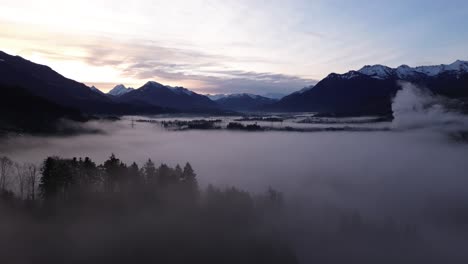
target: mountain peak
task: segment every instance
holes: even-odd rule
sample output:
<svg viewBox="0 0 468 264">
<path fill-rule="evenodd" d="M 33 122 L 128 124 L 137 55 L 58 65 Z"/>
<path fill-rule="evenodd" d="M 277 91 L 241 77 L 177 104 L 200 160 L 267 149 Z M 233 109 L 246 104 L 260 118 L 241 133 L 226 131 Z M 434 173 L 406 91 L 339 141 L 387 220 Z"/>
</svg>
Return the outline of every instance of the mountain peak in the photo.
<svg viewBox="0 0 468 264">
<path fill-rule="evenodd" d="M 108 92 L 108 94 L 115 96 L 120 96 L 129 92 L 135 89 L 131 88 L 127 88 L 122 84 L 118 84 L 120 85 L 116 85 L 113 89 Z"/>
<path fill-rule="evenodd" d="M 155 81 L 149 81 L 143 86 L 153 86 L 164 87 L 166 86 L 162 84 Z"/>
<path fill-rule="evenodd" d="M 164 85 L 155 81 L 148 81 L 145 85 L 140 88 L 141 89 L 145 90 L 147 89 L 162 88 L 167 89 L 176 94 L 180 94 L 191 95 L 195 94 L 195 93 L 183 87 L 178 86 L 174 87 L 168 85 Z"/>
<path fill-rule="evenodd" d="M 376 65 L 367 65 L 362 68 L 359 70 L 357 71 L 360 73 L 377 78 L 386 78 L 390 76 L 393 72 L 393 69 L 389 67 L 382 65 L 378 64 Z"/>
<path fill-rule="evenodd" d="M 461 71 L 468 71 L 468 61 L 456 60 L 456 61 L 446 67 L 450 70 Z"/>
<path fill-rule="evenodd" d="M 95 92 L 101 94 L 105 94 L 103 92 L 94 86 L 91 86 L 90 89 Z"/>
</svg>

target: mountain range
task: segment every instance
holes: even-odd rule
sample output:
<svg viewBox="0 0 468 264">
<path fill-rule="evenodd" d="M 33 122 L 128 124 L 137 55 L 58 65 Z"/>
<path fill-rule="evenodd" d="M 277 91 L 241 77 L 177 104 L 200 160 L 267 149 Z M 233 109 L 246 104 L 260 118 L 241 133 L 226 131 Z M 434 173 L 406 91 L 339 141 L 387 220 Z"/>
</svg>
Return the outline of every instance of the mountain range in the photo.
<svg viewBox="0 0 468 264">
<path fill-rule="evenodd" d="M 111 98 L 94 87 L 89 87 L 82 83 L 64 77 L 47 66 L 34 63 L 18 56 L 13 56 L 0 51 L 0 87 L 17 87 L 22 90 L 24 96 L 27 92 L 31 96 L 40 97 L 53 104 L 71 109 L 75 109 L 87 114 L 153 114 L 169 112 L 171 110 L 157 106 L 146 104 L 122 103 Z M 15 96 L 9 99 L 23 105 L 22 97 L 18 97 L 13 93 L 5 93 L 1 96 Z"/>
<path fill-rule="evenodd" d="M 226 95 L 218 97 L 211 97 L 211 99 L 215 101 L 222 109 L 237 111 L 256 111 L 262 107 L 266 106 L 278 101 L 278 100 L 265 97 L 258 95 L 251 94 L 245 93 L 235 94 Z"/>
<path fill-rule="evenodd" d="M 154 114 L 175 112 L 214 113 L 227 113 L 224 111 L 269 111 L 314 112 L 333 115 L 390 115 L 392 98 L 400 88 L 399 82 L 403 81 L 410 82 L 428 89 L 434 93 L 454 98 L 468 98 L 468 61 L 459 61 L 446 65 L 411 67 L 404 65 L 394 68 L 381 65 L 368 65 L 358 70 L 340 74 L 332 73 L 315 85 L 306 87 L 278 100 L 253 94 L 239 94 L 206 96 L 182 87 L 174 87 L 151 81 L 137 89 L 129 88 L 119 84 L 106 94 L 97 89 L 64 77 L 47 66 L 37 64 L 17 56 L 12 56 L 0 51 L 0 84 L 3 100 L 23 104 L 23 98 L 42 98 L 40 102 L 36 99 L 32 100 L 42 105 L 49 101 L 51 109 L 63 108 L 76 110 L 86 114 L 113 114 L 117 115 L 134 114 Z M 21 89 L 21 96 L 12 92 L 3 92 L 4 88 L 12 90 L 12 86 Z"/>
<path fill-rule="evenodd" d="M 182 87 L 173 87 L 161 84 L 154 81 L 149 81 L 141 87 L 137 89 L 129 91 L 121 95 L 116 99 L 120 102 L 136 104 L 141 103 L 156 106 L 176 109 L 189 112 L 193 111 L 197 112 L 207 110 L 216 110 L 218 107 L 216 103 L 207 97 L 203 95 L 194 92 Z"/>
<path fill-rule="evenodd" d="M 468 62 L 458 60 L 451 64 L 446 65 L 411 67 L 403 65 L 396 68 L 392 68 L 381 65 L 365 66 L 357 71 L 350 71 L 344 74 L 331 73 L 312 88 L 304 91 L 291 94 L 283 98 L 279 101 L 261 109 L 265 111 L 318 112 L 323 114 L 338 115 L 385 115 L 392 114 L 391 105 L 392 99 L 401 87 L 400 82 L 409 82 L 429 90 L 433 93 L 453 98 L 468 98 Z"/>
</svg>

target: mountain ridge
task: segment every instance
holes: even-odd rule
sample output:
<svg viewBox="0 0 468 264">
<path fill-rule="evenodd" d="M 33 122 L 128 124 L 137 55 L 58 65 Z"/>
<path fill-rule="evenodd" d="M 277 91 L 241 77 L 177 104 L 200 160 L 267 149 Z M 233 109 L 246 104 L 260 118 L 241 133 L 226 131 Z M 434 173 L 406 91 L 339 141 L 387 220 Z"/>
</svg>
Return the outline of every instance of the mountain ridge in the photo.
<svg viewBox="0 0 468 264">
<path fill-rule="evenodd" d="M 277 100 L 257 95 L 246 93 L 239 94 L 231 94 L 221 98 L 214 101 L 221 106 L 220 107 L 227 110 L 238 111 L 258 111 L 262 107 L 273 103 L 279 100 Z"/>
<path fill-rule="evenodd" d="M 76 109 L 84 113 L 91 114 L 129 114 L 146 113 L 151 114 L 168 112 L 168 110 L 160 107 L 145 105 L 137 105 L 117 102 L 111 98 L 104 94 L 96 91 L 82 83 L 76 81 L 63 76 L 48 66 L 35 63 L 19 56 L 10 55 L 0 50 L 0 84 L 3 87 L 18 87 L 35 96 L 41 97 L 51 102 L 64 107 Z M 21 103 L 21 98 L 18 98 L 18 103 Z"/>
<path fill-rule="evenodd" d="M 434 93 L 452 98 L 463 98 L 468 97 L 468 62 L 458 60 L 451 64 L 444 64 L 433 66 L 426 66 L 410 67 L 406 65 L 402 65 L 396 68 L 392 68 L 382 65 L 367 65 L 358 70 L 352 70 L 342 74 L 332 73 L 317 83 L 313 88 L 301 93 L 293 93 L 283 98 L 279 101 L 263 109 L 265 111 L 314 112 L 325 113 L 333 115 L 391 115 L 391 100 L 400 88 L 399 82 L 404 81 L 410 82 L 429 90 Z"/>
<path fill-rule="evenodd" d="M 163 107 L 178 109 L 185 111 L 194 110 L 199 111 L 204 109 L 209 110 L 218 109 L 218 105 L 206 96 L 194 92 L 182 87 L 174 87 L 166 85 L 153 81 L 149 81 L 141 87 L 124 94 L 118 97 L 119 102 L 136 103 L 143 102 L 152 105 Z"/>
</svg>

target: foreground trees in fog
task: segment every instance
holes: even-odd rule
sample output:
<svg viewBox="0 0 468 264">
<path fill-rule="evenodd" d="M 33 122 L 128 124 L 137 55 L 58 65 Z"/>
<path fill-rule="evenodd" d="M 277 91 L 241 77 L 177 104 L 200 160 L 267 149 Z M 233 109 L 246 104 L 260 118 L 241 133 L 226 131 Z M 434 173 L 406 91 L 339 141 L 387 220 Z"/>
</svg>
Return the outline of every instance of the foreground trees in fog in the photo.
<svg viewBox="0 0 468 264">
<path fill-rule="evenodd" d="M 467 263 L 468 256 L 464 246 L 468 240 L 466 200 L 435 199 L 424 209 L 422 217 L 409 218 L 405 221 L 380 214 L 366 215 L 356 209 L 326 203 L 318 197 L 305 201 L 308 205 L 297 205 L 290 202 L 284 207 L 282 194 L 270 188 L 263 194 L 254 195 L 232 187 L 223 189 L 210 185 L 206 188 L 199 188 L 196 173 L 190 164 L 171 166 L 156 163 L 149 159 L 140 166 L 135 162 L 127 164 L 112 154 L 104 163 L 98 164 L 88 158 L 75 158 L 47 157 L 39 167 L 31 164 L 19 164 L 7 158 L 0 158 L 3 187 L 0 191 L 0 263 L 164 263 L 297 263 L 296 252 L 304 263 Z"/>
<path fill-rule="evenodd" d="M 16 191 L 20 199 L 30 200 L 34 201 L 36 197 L 37 184 L 39 176 L 39 171 L 37 165 L 30 163 L 21 164 L 14 162 L 7 157 L 0 157 L 0 194 L 7 196 L 14 196 L 14 192 Z"/>
<path fill-rule="evenodd" d="M 66 200 L 82 192 L 97 191 L 110 193 L 119 192 L 125 192 L 136 188 L 140 191 L 144 189 L 150 189 L 155 192 L 162 191 L 168 188 L 177 188 L 181 195 L 190 196 L 191 199 L 195 199 L 199 190 L 196 175 L 190 163 L 186 163 L 183 169 L 177 164 L 174 169 L 162 163 L 157 169 L 150 158 L 140 169 L 135 162 L 128 166 L 113 155 L 101 165 L 97 165 L 87 157 L 83 159 L 82 158 L 64 159 L 57 157 L 48 157 L 43 163 L 41 170 L 42 175 L 39 186 L 39 190 L 42 198 L 47 201 L 53 199 Z M 20 190 L 23 190 L 24 174 L 18 168 L 18 175 Z"/>
<path fill-rule="evenodd" d="M 73 158 L 47 157 L 40 167 L 30 164 L 17 164 L 7 158 L 3 159 L 3 187 L 0 198 L 0 262 L 9 263 L 208 263 L 297 263 L 296 257 L 278 230 L 282 200 L 281 193 L 270 189 L 263 195 L 254 195 L 234 188 L 220 189 L 210 185 L 205 191 L 199 188 L 196 174 L 190 163 L 173 167 L 163 164 L 158 166 L 150 159 L 140 168 L 137 163 L 126 164 L 112 154 L 103 164 L 97 164 L 89 158 Z"/>
</svg>

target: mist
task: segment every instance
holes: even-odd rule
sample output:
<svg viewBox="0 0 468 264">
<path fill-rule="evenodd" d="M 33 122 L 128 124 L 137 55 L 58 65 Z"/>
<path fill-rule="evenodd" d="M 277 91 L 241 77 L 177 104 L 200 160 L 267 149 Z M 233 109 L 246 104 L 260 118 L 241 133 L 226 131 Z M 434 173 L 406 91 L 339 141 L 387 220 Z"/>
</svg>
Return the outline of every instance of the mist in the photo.
<svg viewBox="0 0 468 264">
<path fill-rule="evenodd" d="M 399 243 L 381 238 L 378 242 L 367 240 L 364 234 L 387 228 L 389 222 L 395 226 L 395 234 L 407 227 L 417 229 L 415 237 L 402 239 L 408 244 L 408 252 L 387 259 L 389 264 L 397 261 L 435 261 L 447 260 L 451 263 L 466 261 L 468 256 L 460 246 L 468 241 L 468 191 L 467 163 L 468 144 L 453 139 L 450 134 L 467 128 L 467 117 L 448 108 L 446 99 L 429 94 L 410 84 L 403 84 L 403 89 L 397 93 L 393 103 L 394 120 L 388 123 L 389 131 L 354 132 L 350 131 L 305 133 L 291 132 L 236 132 L 223 130 L 215 131 L 168 131 L 154 124 L 139 123 L 133 128 L 127 119 L 115 122 L 94 121 L 86 124 L 87 128 L 98 128 L 105 133 L 60 137 L 41 137 L 29 136 L 11 137 L 3 140 L 0 145 L 0 156 L 5 155 L 18 162 L 33 162 L 39 164 L 47 156 L 58 156 L 67 158 L 87 156 L 100 163 L 104 161 L 113 153 L 127 163 L 136 162 L 142 165 L 149 157 L 156 163 L 166 163 L 172 166 L 189 162 L 196 169 L 200 185 L 235 186 L 258 194 L 271 187 L 284 193 L 287 215 L 284 226 L 285 231 L 293 244 L 302 263 L 326 260 L 340 262 L 350 256 L 360 260 L 372 260 L 371 250 L 378 252 L 393 248 Z M 350 222 L 354 225 L 363 226 L 362 232 L 342 235 L 343 223 L 355 216 L 359 214 L 360 223 Z M 370 226 L 377 229 L 364 229 Z M 350 248 L 356 251 L 351 255 Z"/>
</svg>

